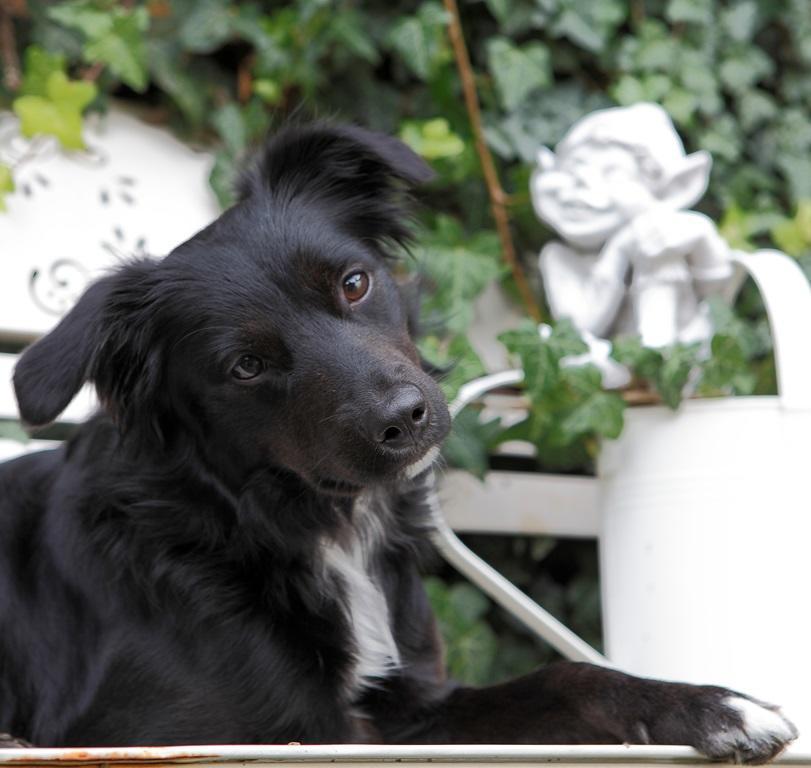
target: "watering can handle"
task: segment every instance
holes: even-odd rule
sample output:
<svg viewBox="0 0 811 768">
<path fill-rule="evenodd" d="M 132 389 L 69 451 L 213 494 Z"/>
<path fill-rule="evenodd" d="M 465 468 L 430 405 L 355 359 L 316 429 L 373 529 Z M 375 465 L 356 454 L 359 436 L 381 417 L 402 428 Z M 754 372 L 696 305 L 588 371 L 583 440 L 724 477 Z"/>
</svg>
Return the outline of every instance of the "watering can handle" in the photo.
<svg viewBox="0 0 811 768">
<path fill-rule="evenodd" d="M 577 661 L 585 661 L 606 666 L 611 666 L 607 659 L 517 588 L 513 584 L 474 553 L 459 539 L 446 522 L 436 495 L 432 494 L 430 498 L 434 520 L 434 544 L 448 562 L 529 629 L 546 641 L 567 658 Z M 519 384 L 523 381 L 523 371 L 511 370 L 482 377 L 464 385 L 450 407 L 451 414 L 454 418 L 465 406 L 477 400 L 492 389 Z"/>
<path fill-rule="evenodd" d="M 733 259 L 755 280 L 766 307 L 773 341 L 778 390 L 782 407 L 787 410 L 811 410 L 811 286 L 796 261 L 785 254 L 775 250 L 761 250 L 754 253 L 734 252 Z"/>
</svg>

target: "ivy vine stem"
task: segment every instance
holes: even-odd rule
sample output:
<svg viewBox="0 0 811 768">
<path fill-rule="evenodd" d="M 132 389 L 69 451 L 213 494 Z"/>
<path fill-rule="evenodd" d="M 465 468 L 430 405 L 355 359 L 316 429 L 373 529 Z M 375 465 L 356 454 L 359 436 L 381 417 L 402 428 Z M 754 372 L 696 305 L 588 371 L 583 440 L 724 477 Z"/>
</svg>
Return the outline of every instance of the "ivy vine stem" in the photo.
<svg viewBox="0 0 811 768">
<path fill-rule="evenodd" d="M 461 82 L 467 112 L 474 135 L 477 152 L 485 179 L 493 217 L 501 244 L 502 254 L 510 269 L 525 308 L 530 316 L 538 323 L 543 319 L 540 308 L 530 287 L 523 269 L 518 260 L 511 232 L 507 205 L 508 197 L 501 186 L 493 158 L 484 138 L 480 108 L 473 71 L 462 30 L 460 16 L 456 0 L 443 0 L 445 8 L 449 15 L 448 32 Z"/>
<path fill-rule="evenodd" d="M 0 54 L 2 58 L 4 86 L 11 92 L 17 91 L 21 83 L 21 74 L 19 58 L 17 52 L 15 36 L 12 18 L 10 10 L 5 7 L 5 3 L 0 2 Z"/>
<path fill-rule="evenodd" d="M 96 62 L 83 70 L 81 74 L 81 79 L 88 82 L 96 82 L 105 69 L 105 64 L 102 62 Z"/>
</svg>

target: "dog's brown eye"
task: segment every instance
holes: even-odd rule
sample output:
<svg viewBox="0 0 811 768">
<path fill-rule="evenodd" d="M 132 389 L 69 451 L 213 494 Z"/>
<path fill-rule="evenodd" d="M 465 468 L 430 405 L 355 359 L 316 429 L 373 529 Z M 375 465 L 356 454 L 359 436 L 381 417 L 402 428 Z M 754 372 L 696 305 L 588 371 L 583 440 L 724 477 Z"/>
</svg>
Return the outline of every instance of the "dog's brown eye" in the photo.
<svg viewBox="0 0 811 768">
<path fill-rule="evenodd" d="M 244 355 L 239 360 L 232 370 L 232 375 L 236 378 L 242 380 L 252 379 L 261 373 L 264 367 L 261 359 L 251 355 Z"/>
<path fill-rule="evenodd" d="M 351 303 L 357 302 L 367 294 L 370 284 L 370 279 L 367 273 L 363 271 L 355 271 L 346 276 L 343 281 L 342 287 L 345 298 Z"/>
</svg>

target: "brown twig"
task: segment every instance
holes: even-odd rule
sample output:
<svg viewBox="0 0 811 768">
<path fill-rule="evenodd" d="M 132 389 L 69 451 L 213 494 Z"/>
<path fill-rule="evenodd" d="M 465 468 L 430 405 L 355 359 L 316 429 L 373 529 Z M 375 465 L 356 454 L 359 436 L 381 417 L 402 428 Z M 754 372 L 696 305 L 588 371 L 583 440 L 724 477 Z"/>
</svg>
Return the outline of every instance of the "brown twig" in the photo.
<svg viewBox="0 0 811 768">
<path fill-rule="evenodd" d="M 253 88 L 253 67 L 255 63 L 255 55 L 251 54 L 241 60 L 238 68 L 237 77 L 237 97 L 240 103 L 244 104 L 248 102 L 252 94 Z"/>
<path fill-rule="evenodd" d="M 508 198 L 502 189 L 491 153 L 485 142 L 482 124 L 481 113 L 473 72 L 463 34 L 456 0 L 442 0 L 449 15 L 448 31 L 460 78 L 466 107 L 475 139 L 476 147 L 487 187 L 491 205 L 491 209 L 501 243 L 502 253 L 511 271 L 519 293 L 527 311 L 532 318 L 539 322 L 542 318 L 539 306 L 531 290 L 522 267 L 517 258 L 511 233 L 506 205 Z"/>
<path fill-rule="evenodd" d="M 646 20 L 646 15 L 645 0 L 631 0 L 630 7 L 630 15 L 632 23 L 637 27 L 641 25 Z"/>
<path fill-rule="evenodd" d="M 95 82 L 101 75 L 105 68 L 105 64 L 102 62 L 95 62 L 81 72 L 81 79 L 88 82 Z"/>
<path fill-rule="evenodd" d="M 10 91 L 15 91 L 19 88 L 22 81 L 20 63 L 16 45 L 14 28 L 12 19 L 13 5 L 5 1 L 0 1 L 0 54 L 2 58 L 3 74 L 3 85 Z"/>
<path fill-rule="evenodd" d="M 638 386 L 623 390 L 619 393 L 629 406 L 648 405 L 658 405 L 662 404 L 662 398 L 655 392 Z"/>
</svg>

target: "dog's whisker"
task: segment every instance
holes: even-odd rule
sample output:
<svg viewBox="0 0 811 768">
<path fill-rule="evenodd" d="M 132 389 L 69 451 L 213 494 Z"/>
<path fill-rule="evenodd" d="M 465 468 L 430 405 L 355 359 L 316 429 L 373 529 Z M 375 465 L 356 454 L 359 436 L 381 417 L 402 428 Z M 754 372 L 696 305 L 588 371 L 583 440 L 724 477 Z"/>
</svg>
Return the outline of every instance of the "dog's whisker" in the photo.
<svg viewBox="0 0 811 768">
<path fill-rule="evenodd" d="M 319 426 L 324 424 L 341 418 L 342 414 L 339 412 L 328 415 L 317 422 Z"/>
</svg>

